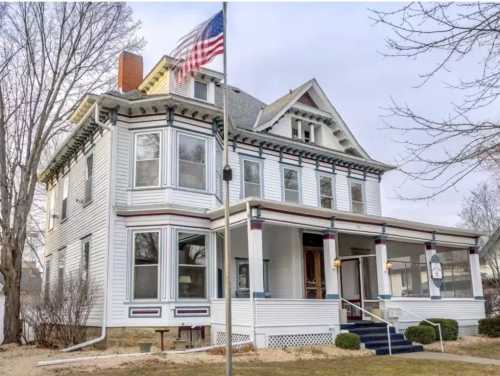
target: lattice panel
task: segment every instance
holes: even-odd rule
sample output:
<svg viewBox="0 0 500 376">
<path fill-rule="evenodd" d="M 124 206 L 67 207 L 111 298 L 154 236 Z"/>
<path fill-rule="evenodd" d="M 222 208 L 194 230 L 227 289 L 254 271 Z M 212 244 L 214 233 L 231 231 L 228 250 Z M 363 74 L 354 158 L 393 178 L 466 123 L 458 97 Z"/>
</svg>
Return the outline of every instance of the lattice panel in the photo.
<svg viewBox="0 0 500 376">
<path fill-rule="evenodd" d="M 333 343 L 333 338 L 332 333 L 314 333 L 310 334 L 305 334 L 283 335 L 272 335 L 268 336 L 268 348 L 279 348 L 294 347 L 309 346 L 331 344 Z"/>
<path fill-rule="evenodd" d="M 244 334 L 232 333 L 232 342 L 235 343 L 250 341 L 250 335 L 246 334 Z M 222 331 L 218 331 L 216 334 L 216 345 L 222 345 L 226 343 L 226 333 Z"/>
</svg>

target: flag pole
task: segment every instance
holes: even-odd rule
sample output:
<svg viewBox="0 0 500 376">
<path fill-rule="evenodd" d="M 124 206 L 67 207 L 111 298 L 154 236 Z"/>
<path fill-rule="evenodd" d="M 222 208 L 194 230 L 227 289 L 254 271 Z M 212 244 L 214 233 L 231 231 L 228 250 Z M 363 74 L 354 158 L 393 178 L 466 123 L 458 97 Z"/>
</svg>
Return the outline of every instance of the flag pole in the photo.
<svg viewBox="0 0 500 376">
<path fill-rule="evenodd" d="M 229 218 L 230 214 L 229 189 L 230 182 L 232 179 L 232 171 L 229 164 L 228 145 L 229 130 L 228 123 L 228 92 L 227 69 L 227 2 L 223 2 L 223 29 L 224 37 L 223 41 L 224 45 L 223 60 L 223 77 L 224 83 L 223 90 L 223 138 L 224 160 L 223 179 L 225 183 L 224 204 L 224 288 L 226 327 L 226 376 L 232 376 L 232 323 L 231 300 L 230 271 L 231 250 L 230 247 L 230 223 Z"/>
</svg>

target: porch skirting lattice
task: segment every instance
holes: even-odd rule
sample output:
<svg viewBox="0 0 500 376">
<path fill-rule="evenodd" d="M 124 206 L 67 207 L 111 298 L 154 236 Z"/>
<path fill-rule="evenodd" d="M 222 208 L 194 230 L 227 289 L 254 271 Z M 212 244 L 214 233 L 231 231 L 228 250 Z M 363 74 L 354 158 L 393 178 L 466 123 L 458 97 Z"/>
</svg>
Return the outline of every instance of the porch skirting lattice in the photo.
<svg viewBox="0 0 500 376">
<path fill-rule="evenodd" d="M 232 343 L 237 343 L 244 342 L 252 340 L 251 339 L 250 335 L 246 334 L 232 333 Z M 226 342 L 226 332 L 222 331 L 218 331 L 216 334 L 215 343 L 217 345 L 224 345 Z"/>
<path fill-rule="evenodd" d="M 297 334 L 275 335 L 268 335 L 268 348 L 275 348 L 298 347 L 305 346 L 324 345 L 333 343 L 333 335 L 330 331 L 326 333 L 319 333 Z"/>
</svg>

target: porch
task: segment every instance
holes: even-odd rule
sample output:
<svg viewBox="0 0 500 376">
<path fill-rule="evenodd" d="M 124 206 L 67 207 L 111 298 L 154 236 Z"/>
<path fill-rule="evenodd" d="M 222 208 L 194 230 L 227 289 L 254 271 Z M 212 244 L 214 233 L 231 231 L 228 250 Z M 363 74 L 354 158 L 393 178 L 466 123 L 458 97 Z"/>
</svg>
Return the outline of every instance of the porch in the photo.
<svg viewBox="0 0 500 376">
<path fill-rule="evenodd" d="M 288 207 L 286 211 L 261 206 L 252 208 L 248 206 L 247 210 L 233 214 L 231 230 L 231 287 L 233 302 L 233 341 L 255 340 L 257 347 L 277 347 L 331 343 L 340 330 L 340 325 L 347 322 L 373 319 L 369 312 L 390 320 L 402 329 L 419 321 L 419 317 L 447 317 L 457 319 L 463 328 L 473 327 L 484 314 L 479 268 L 474 237 L 443 233 L 439 242 L 437 232 L 418 229 L 390 227 L 387 223 L 378 224 L 366 216 L 341 215 L 328 218 L 305 213 L 308 209 Z M 216 251 L 217 297 L 211 303 L 212 338 L 216 344 L 225 342 L 223 286 L 224 262 L 223 235 L 219 227 L 217 231 Z M 436 254 L 443 266 L 443 275 L 439 288 L 431 277 L 430 261 Z M 357 309 L 345 300 L 361 308 Z"/>
</svg>

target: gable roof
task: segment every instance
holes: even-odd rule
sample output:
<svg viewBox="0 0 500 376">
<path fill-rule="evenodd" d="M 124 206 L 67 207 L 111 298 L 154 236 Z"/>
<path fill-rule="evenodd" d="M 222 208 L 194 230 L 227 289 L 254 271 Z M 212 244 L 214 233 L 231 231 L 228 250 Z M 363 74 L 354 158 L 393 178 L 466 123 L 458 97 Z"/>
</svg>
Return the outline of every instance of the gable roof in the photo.
<svg viewBox="0 0 500 376">
<path fill-rule="evenodd" d="M 228 107 L 231 124 L 238 128 L 249 129 L 253 129 L 255 123 L 260 110 L 266 106 L 265 103 L 238 88 L 231 86 L 228 95 L 229 106 Z"/>
<path fill-rule="evenodd" d="M 261 111 L 254 127 L 259 131 L 273 126 L 286 112 L 289 109 L 305 95 L 310 93 L 310 89 L 314 91 L 320 99 L 323 105 L 322 111 L 326 112 L 333 118 L 335 125 L 339 127 L 351 142 L 363 158 L 370 159 L 371 158 L 354 136 L 345 122 L 320 86 L 314 78 L 292 90 L 286 95 L 279 98 Z M 314 101 L 317 107 L 320 104 Z"/>
</svg>

